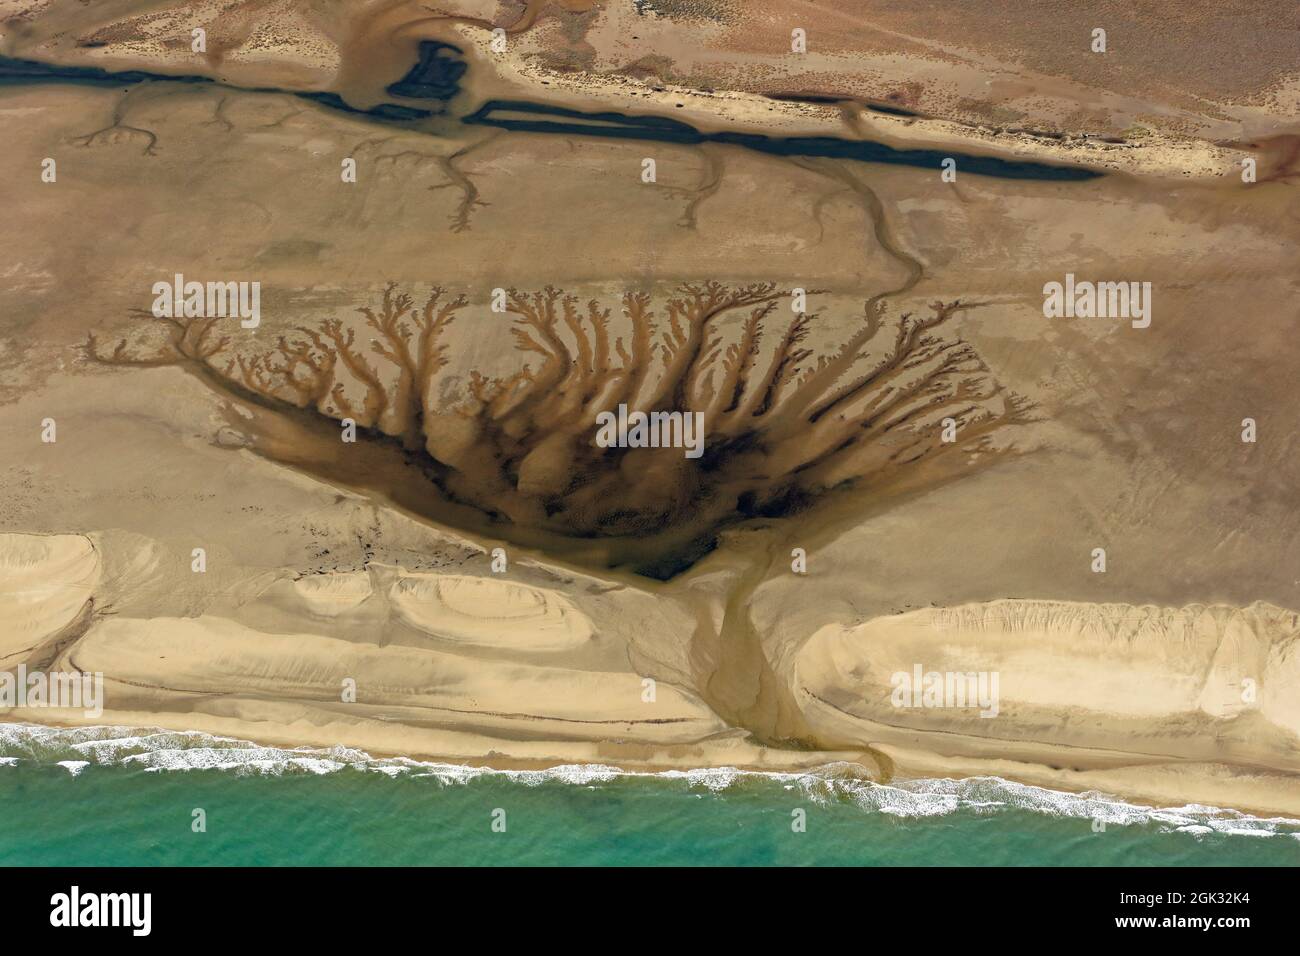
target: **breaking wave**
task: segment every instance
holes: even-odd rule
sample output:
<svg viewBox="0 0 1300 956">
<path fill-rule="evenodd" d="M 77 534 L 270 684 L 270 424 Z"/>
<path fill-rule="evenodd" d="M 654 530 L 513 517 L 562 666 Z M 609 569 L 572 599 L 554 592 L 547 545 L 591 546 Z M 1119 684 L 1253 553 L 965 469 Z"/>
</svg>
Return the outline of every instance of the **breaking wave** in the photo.
<svg viewBox="0 0 1300 956">
<path fill-rule="evenodd" d="M 502 770 L 396 757 L 376 757 L 354 748 L 280 748 L 198 732 L 181 732 L 150 728 L 101 726 L 64 728 L 0 722 L 0 768 L 33 764 L 62 766 L 74 777 L 95 766 L 121 766 L 150 772 L 212 770 L 248 775 L 327 774 L 348 770 L 396 777 L 425 778 L 446 785 L 467 784 L 481 778 L 504 779 L 530 787 L 549 783 L 589 786 L 641 779 L 653 779 L 715 793 L 779 786 L 798 790 L 815 802 L 848 801 L 869 812 L 910 820 L 948 816 L 960 812 L 988 814 L 1020 810 L 1061 818 L 1083 818 L 1118 826 L 1153 825 L 1165 831 L 1259 837 L 1289 836 L 1300 841 L 1300 820 L 1280 817 L 1262 818 L 1231 810 L 1193 804 L 1175 808 L 1158 808 L 1128 803 L 1100 792 L 1068 793 L 985 776 L 961 779 L 918 779 L 879 784 L 867 779 L 863 767 L 838 762 L 807 772 L 763 772 L 728 767 L 654 772 L 626 770 L 599 764 L 560 765 L 538 770 Z"/>
</svg>

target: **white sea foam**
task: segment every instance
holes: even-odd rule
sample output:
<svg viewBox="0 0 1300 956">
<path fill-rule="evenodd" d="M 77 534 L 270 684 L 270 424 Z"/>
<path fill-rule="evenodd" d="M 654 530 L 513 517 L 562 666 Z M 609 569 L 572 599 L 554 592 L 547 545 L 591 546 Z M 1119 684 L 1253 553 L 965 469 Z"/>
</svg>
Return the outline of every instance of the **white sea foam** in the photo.
<svg viewBox="0 0 1300 956">
<path fill-rule="evenodd" d="M 1111 825 L 1133 825 L 1154 824 L 1166 829 L 1203 835 L 1209 834 L 1265 836 L 1300 831 L 1300 820 L 1279 817 L 1267 818 L 1253 817 L 1238 811 L 1193 804 L 1175 808 L 1160 808 L 1131 804 L 1100 792 L 1069 793 L 1013 782 L 990 776 L 961 779 L 925 779 L 890 785 L 860 784 L 846 786 L 861 807 L 902 817 L 919 817 L 941 815 L 963 809 L 985 812 L 1003 806 L 1060 817 L 1088 819 Z"/>
<path fill-rule="evenodd" d="M 394 777 L 433 779 L 444 785 L 464 785 L 490 775 L 531 787 L 549 783 L 590 786 L 634 777 L 682 782 L 688 789 L 715 792 L 774 783 L 799 791 L 814 803 L 848 800 L 865 810 L 907 820 L 940 817 L 962 811 L 985 814 L 1017 809 L 1050 816 L 1096 820 L 1109 825 L 1147 825 L 1200 836 L 1212 834 L 1261 837 L 1284 835 L 1300 840 L 1300 820 L 1279 817 L 1261 818 L 1231 810 L 1192 804 L 1172 809 L 1131 804 L 1100 792 L 1067 793 L 990 777 L 958 779 L 918 779 L 880 784 L 870 781 L 857 764 L 837 763 L 806 772 L 758 772 L 729 767 L 643 772 L 596 764 L 560 765 L 541 770 L 501 770 L 395 757 L 375 757 L 355 748 L 279 748 L 204 733 L 107 726 L 60 728 L 0 722 L 0 767 L 15 767 L 23 763 L 58 764 L 77 777 L 90 765 L 139 767 L 148 772 L 211 770 L 264 775 L 333 773 L 348 769 Z"/>
</svg>

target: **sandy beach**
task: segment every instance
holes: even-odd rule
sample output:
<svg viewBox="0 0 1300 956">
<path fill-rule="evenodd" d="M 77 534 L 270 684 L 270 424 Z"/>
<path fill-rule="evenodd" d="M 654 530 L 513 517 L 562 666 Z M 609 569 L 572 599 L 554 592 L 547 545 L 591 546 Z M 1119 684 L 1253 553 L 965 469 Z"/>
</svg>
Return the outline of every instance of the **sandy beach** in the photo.
<svg viewBox="0 0 1300 956">
<path fill-rule="evenodd" d="M 0 719 L 44 724 L 145 726 L 511 769 L 593 762 L 639 770 L 722 766 L 786 772 L 848 761 L 875 780 L 992 775 L 1045 787 L 1300 818 L 1300 518 L 1297 153 L 1300 76 L 1270 44 L 1261 67 L 1224 67 L 1269 13 L 1252 10 L 1195 74 L 1132 61 L 1112 75 L 1028 40 L 1018 57 L 960 21 L 932 29 L 888 3 L 869 24 L 804 4 L 791 24 L 761 5 L 709 4 L 705 20 L 579 3 L 358 4 L 348 13 L 266 2 L 215 20 L 218 4 L 135 3 L 105 11 L 59 3 L 0 3 L 0 55 L 53 67 L 148 71 L 131 84 L 32 75 L 0 81 L 0 172 L 19 183 L 0 242 L 0 668 L 103 673 L 104 711 L 0 706 Z M 506 290 L 574 304 L 550 329 L 602 389 L 629 377 L 611 356 L 636 350 L 638 294 L 656 310 L 656 368 L 671 369 L 674 306 L 708 284 L 759 293 L 719 319 L 709 408 L 774 421 L 755 445 L 728 434 L 735 475 L 677 493 L 682 464 L 665 456 L 568 484 L 578 414 L 557 399 L 543 450 L 487 479 L 484 420 L 510 398 L 486 384 L 544 376 L 549 341 L 493 307 Z M 962 429 L 1000 424 L 953 454 L 900 443 L 833 454 L 840 428 L 875 429 L 880 406 L 846 412 L 816 372 L 845 356 L 842 383 L 884 354 L 893 329 L 959 301 L 940 329 L 986 387 Z M 260 325 L 230 320 L 184 355 L 149 315 L 153 283 L 176 276 L 261 282 Z M 808 154 L 776 155 L 698 133 L 822 138 L 1098 172 L 1094 179 L 998 176 Z M 358 310 L 382 311 L 386 288 L 442 304 L 464 297 L 432 363 L 365 388 L 411 335 L 383 338 Z M 461 123 L 489 100 L 674 121 L 682 142 Z M 1043 287 L 1066 276 L 1151 283 L 1151 320 L 1046 318 Z M 781 402 L 718 390 L 769 359 L 781 383 L 781 348 L 803 361 L 827 413 L 781 421 Z M 269 378 L 296 345 L 333 332 L 363 358 L 299 401 Z M 897 675 L 997 674 L 997 711 L 896 700 Z M 411 69 L 421 41 L 456 45 L 468 68 L 447 102 L 387 94 Z M 651 517 L 625 534 L 626 509 L 602 508 L 624 489 Z M 807 292 L 812 321 L 788 333 L 793 289 Z M 605 366 L 582 350 L 585 322 L 604 333 Z M 1116 17 L 1111 56 L 1146 14 Z M 808 59 L 783 53 L 799 25 L 809 31 Z M 783 497 L 770 490 L 776 474 L 812 475 Z M 396 120 L 372 111 L 386 102 L 429 114 Z M 885 331 L 851 352 L 878 307 Z M 339 444 L 341 419 L 359 421 L 363 441 Z M 208 53 L 191 53 L 190 29 L 208 25 Z"/>
</svg>

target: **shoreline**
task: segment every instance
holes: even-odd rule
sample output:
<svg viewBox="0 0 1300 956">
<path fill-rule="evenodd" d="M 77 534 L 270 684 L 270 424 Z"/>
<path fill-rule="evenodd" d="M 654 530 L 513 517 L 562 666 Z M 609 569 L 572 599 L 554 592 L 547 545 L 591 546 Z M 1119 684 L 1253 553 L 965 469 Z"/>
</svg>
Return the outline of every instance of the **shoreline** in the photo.
<svg viewBox="0 0 1300 956">
<path fill-rule="evenodd" d="M 712 144 L 731 146 L 780 157 L 827 157 L 865 163 L 940 169 L 940 159 L 960 163 L 961 172 L 980 176 L 1054 182 L 1083 182 L 1103 176 L 1095 160 L 1055 157 L 1049 162 L 1026 151 L 944 149 L 955 143 L 965 149 L 972 143 L 942 137 L 904 141 L 885 128 L 867 137 L 859 126 L 846 137 L 842 126 L 814 124 L 801 134 L 798 129 L 782 137 L 759 132 L 758 123 L 725 130 L 717 123 L 707 123 L 699 128 L 658 113 L 627 111 L 585 111 L 548 102 L 537 89 L 535 99 L 483 99 L 473 111 L 459 117 L 460 125 L 493 127 L 509 132 L 586 136 L 693 146 Z M 369 107 L 353 105 L 336 92 L 248 86 L 200 73 L 170 74 L 134 69 L 116 71 L 82 65 L 65 65 L 0 56 L 0 88 L 66 84 L 99 87 L 137 86 L 149 83 L 212 84 L 221 90 L 235 93 L 294 96 L 346 114 L 356 115 L 399 131 L 430 132 L 408 124 L 435 116 L 435 111 L 385 101 Z M 498 118 L 496 113 L 519 114 L 538 119 Z M 598 96 L 593 103 L 603 107 L 609 104 Z"/>
<path fill-rule="evenodd" d="M 535 99 L 548 96 L 552 105 L 579 109 L 612 108 L 623 111 L 639 108 L 644 116 L 680 117 L 712 132 L 779 129 L 789 136 L 855 135 L 898 150 L 938 150 L 946 147 L 989 158 L 1060 165 L 1149 178 L 1215 183 L 1240 171 L 1242 161 L 1256 151 L 1189 137 L 1174 137 L 1149 130 L 1140 142 L 1114 142 L 1089 134 L 1050 136 L 1020 127 L 1007 128 L 930 115 L 894 115 L 877 109 L 871 103 L 837 99 L 829 103 L 803 101 L 738 90 L 706 91 L 657 83 L 650 85 L 631 77 L 606 74 L 576 77 L 532 66 L 513 53 L 495 57 L 501 71 L 495 78 Z M 461 27 L 455 34 L 487 60 L 489 39 Z"/>
<path fill-rule="evenodd" d="M 998 125 L 886 107 L 879 102 L 834 96 L 780 94 L 736 89 L 696 89 L 617 73 L 571 74 L 537 65 L 516 49 L 501 54 L 490 51 L 491 32 L 461 22 L 423 23 L 411 39 L 446 44 L 455 40 L 474 65 L 458 91 L 446 99 L 399 97 L 403 103 L 375 101 L 371 91 L 349 88 L 342 61 L 335 76 L 300 70 L 290 55 L 281 65 L 287 72 L 272 77 L 282 85 L 267 85 L 269 77 L 260 65 L 226 63 L 215 69 L 211 64 L 117 52 L 52 56 L 5 54 L 15 65 L 38 65 L 50 71 L 52 81 L 106 84 L 138 74 L 141 81 L 208 82 L 239 92 L 290 95 L 380 122 L 438 120 L 451 98 L 461 102 L 454 115 L 472 118 L 498 100 L 526 99 L 544 107 L 592 112 L 616 111 L 638 119 L 681 120 L 694 126 L 706 139 L 780 134 L 788 138 L 833 138 L 902 153 L 952 151 L 978 162 L 1041 165 L 1090 171 L 1096 176 L 1119 174 L 1204 184 L 1231 181 L 1248 157 L 1260 162 L 1259 181 L 1266 181 L 1273 172 L 1267 166 L 1273 140 L 1288 135 L 1285 131 L 1251 142 L 1208 139 L 1144 129 L 1140 139 L 1040 130 L 1026 124 Z M 40 82 L 35 76 L 2 76 L 14 83 Z M 1285 172 L 1285 155 L 1276 172 Z"/>
<path fill-rule="evenodd" d="M 1266 819 L 1285 818 L 1300 821 L 1300 799 L 1294 776 L 1268 768 L 1250 768 L 1112 752 L 1105 758 L 1085 749 L 1029 741 L 1012 747 L 997 739 L 979 742 L 991 746 L 983 755 L 953 754 L 895 743 L 871 745 L 885 762 L 872 767 L 867 753 L 826 750 L 795 751 L 761 747 L 742 739 L 741 731 L 714 741 L 713 758 L 704 763 L 671 750 L 704 750 L 708 744 L 650 752 L 643 743 L 623 750 L 576 741 L 493 741 L 512 750 L 487 749 L 480 755 L 447 749 L 405 750 L 386 746 L 381 734 L 357 734 L 350 740 L 332 740 L 320 733 L 290 732 L 289 727 L 258 727 L 247 721 L 204 715 L 201 719 L 167 720 L 167 713 L 107 712 L 94 720 L 62 720 L 51 711 L 43 711 L 46 722 L 31 721 L 11 709 L 0 714 L 0 725 L 70 733 L 100 729 L 202 736 L 308 758 L 323 758 L 340 749 L 364 754 L 363 762 L 394 762 L 460 768 L 483 773 L 548 773 L 561 767 L 632 776 L 751 774 L 780 778 L 815 776 L 829 768 L 839 768 L 838 776 L 882 786 L 948 780 L 963 783 L 992 777 L 1010 784 L 1054 791 L 1080 799 L 1099 794 L 1116 802 L 1163 811 L 1196 805 Z M 416 732 L 410 725 L 389 725 L 386 729 Z M 459 734 L 450 730 L 443 739 L 451 741 Z"/>
<path fill-rule="evenodd" d="M 972 775 L 932 775 L 897 777 L 882 783 L 859 773 L 856 766 L 838 761 L 816 763 L 801 769 L 777 769 L 727 765 L 691 767 L 637 768 L 608 763 L 461 762 L 376 753 L 349 747 L 274 746 L 245 738 L 160 727 L 95 723 L 80 727 L 7 720 L 0 721 L 0 742 L 10 750 L 16 728 L 34 738 L 80 731 L 107 731 L 108 735 L 67 742 L 89 760 L 41 759 L 41 765 L 62 767 L 74 779 L 89 766 L 122 766 L 130 760 L 142 764 L 146 772 L 180 772 L 201 770 L 277 776 L 290 771 L 325 777 L 348 769 L 390 777 L 434 777 L 444 783 L 467 784 L 483 776 L 501 777 L 528 787 L 550 782 L 581 787 L 627 780 L 678 782 L 720 793 L 754 778 L 796 787 L 817 800 L 849 798 L 865 811 L 910 819 L 942 817 L 964 810 L 1024 811 L 1048 816 L 1092 820 L 1094 826 L 1155 824 L 1174 830 L 1227 835 L 1300 837 L 1300 815 L 1205 804 L 1193 801 L 1147 802 L 1129 795 L 1096 789 L 1077 791 L 989 772 Z M 154 734 L 193 739 L 194 746 L 135 750 Z M 188 763 L 176 756 L 185 752 L 230 754 L 233 759 L 216 764 L 200 760 Z M 25 758 L 0 752 L 0 772 Z M 94 752 L 92 745 L 121 752 L 105 758 Z"/>
</svg>

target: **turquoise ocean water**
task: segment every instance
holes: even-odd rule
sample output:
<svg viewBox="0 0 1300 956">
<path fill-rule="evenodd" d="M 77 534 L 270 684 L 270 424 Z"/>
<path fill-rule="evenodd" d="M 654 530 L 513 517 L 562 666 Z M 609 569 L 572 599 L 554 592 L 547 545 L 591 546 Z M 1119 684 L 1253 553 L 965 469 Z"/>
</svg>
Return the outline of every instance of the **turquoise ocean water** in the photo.
<svg viewBox="0 0 1300 956">
<path fill-rule="evenodd" d="M 0 865 L 773 865 L 1294 865 L 1300 862 L 1300 821 L 1257 818 L 1205 807 L 1153 810 L 1095 794 L 1072 795 L 986 778 L 963 781 L 918 781 L 881 786 L 853 778 L 843 766 L 805 775 L 765 775 L 726 770 L 644 775 L 587 766 L 509 773 L 367 756 L 354 750 L 282 750 L 200 734 L 106 727 L 68 730 L 0 724 Z M 204 810 L 207 832 L 193 832 L 194 809 Z M 805 830 L 795 833 L 796 811 L 804 811 Z"/>
</svg>

